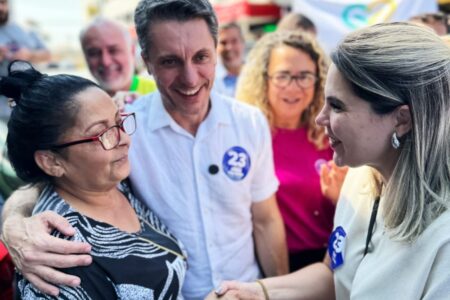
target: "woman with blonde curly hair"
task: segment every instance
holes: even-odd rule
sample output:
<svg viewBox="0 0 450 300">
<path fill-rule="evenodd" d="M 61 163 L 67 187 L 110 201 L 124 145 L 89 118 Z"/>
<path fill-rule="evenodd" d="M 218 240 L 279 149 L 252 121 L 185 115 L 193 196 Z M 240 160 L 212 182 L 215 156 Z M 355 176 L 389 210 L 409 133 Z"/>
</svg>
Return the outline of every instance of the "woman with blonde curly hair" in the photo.
<svg viewBox="0 0 450 300">
<path fill-rule="evenodd" d="M 280 185 L 277 195 L 278 203 L 286 226 L 291 271 L 323 259 L 332 225 L 335 204 L 329 198 L 337 198 L 337 196 L 321 192 L 320 175 L 321 164 L 324 178 L 328 175 L 327 161 L 332 158 L 332 152 L 328 145 L 323 129 L 316 126 L 314 121 L 324 102 L 324 85 L 327 68 L 327 60 L 319 46 L 309 34 L 294 32 L 276 32 L 264 36 L 249 53 L 247 62 L 241 74 L 237 89 L 237 98 L 260 108 L 268 118 L 273 134 L 273 144 L 275 168 Z M 342 172 L 330 164 L 333 173 L 343 177 Z"/>
</svg>

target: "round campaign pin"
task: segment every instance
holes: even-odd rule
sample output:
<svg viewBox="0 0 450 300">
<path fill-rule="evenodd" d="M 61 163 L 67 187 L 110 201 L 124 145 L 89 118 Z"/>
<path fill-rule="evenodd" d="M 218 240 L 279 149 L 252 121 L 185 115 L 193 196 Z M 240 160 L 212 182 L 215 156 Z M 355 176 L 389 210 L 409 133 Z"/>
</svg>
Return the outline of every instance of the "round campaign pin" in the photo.
<svg viewBox="0 0 450 300">
<path fill-rule="evenodd" d="M 251 160 L 249 155 L 245 149 L 239 146 L 234 146 L 226 151 L 223 157 L 222 166 L 225 173 L 229 178 L 235 181 L 240 181 L 246 177 L 250 169 L 251 164 Z"/>
<path fill-rule="evenodd" d="M 331 266 L 333 270 L 334 270 L 344 264 L 344 255 L 346 240 L 346 235 L 347 235 L 344 229 L 340 226 L 338 226 L 332 233 L 329 240 L 328 251 L 329 254 L 331 259 Z"/>
</svg>

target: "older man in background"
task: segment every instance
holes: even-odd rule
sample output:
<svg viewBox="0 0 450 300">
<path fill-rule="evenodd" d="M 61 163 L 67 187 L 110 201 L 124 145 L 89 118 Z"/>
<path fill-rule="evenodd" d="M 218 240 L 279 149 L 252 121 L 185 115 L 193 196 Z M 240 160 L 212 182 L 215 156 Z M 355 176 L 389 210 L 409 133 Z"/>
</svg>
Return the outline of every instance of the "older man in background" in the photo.
<svg viewBox="0 0 450 300">
<path fill-rule="evenodd" d="M 97 17 L 80 33 L 80 42 L 89 70 L 100 86 L 112 96 L 121 97 L 128 102 L 130 102 L 139 96 L 147 94 L 156 90 L 156 84 L 151 78 L 135 75 L 135 45 L 129 32 L 125 26 L 118 22 L 101 17 Z"/>
</svg>

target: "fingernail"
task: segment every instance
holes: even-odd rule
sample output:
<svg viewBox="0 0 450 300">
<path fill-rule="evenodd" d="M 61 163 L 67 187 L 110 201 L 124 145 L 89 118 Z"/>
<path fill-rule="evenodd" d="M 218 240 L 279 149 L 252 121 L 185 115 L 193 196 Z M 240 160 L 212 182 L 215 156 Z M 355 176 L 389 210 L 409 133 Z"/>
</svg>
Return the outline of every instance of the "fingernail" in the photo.
<svg viewBox="0 0 450 300">
<path fill-rule="evenodd" d="M 80 279 L 73 279 L 71 284 L 73 285 L 71 286 L 79 286 L 80 284 Z"/>
<path fill-rule="evenodd" d="M 52 296 L 57 297 L 59 294 L 59 290 L 52 290 L 50 293 Z"/>
<path fill-rule="evenodd" d="M 221 286 L 220 286 L 215 289 L 215 293 L 218 295 L 221 294 L 222 290 Z"/>
</svg>

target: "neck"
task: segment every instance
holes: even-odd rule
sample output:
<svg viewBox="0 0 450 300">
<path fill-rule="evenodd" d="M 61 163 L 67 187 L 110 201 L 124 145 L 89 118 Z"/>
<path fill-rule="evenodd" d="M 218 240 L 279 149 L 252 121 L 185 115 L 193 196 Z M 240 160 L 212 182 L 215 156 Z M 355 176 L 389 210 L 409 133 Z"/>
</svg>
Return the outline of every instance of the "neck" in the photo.
<svg viewBox="0 0 450 300">
<path fill-rule="evenodd" d="M 99 208 L 108 209 L 113 205 L 114 200 L 116 200 L 120 194 L 115 185 L 103 190 L 91 190 L 83 188 L 61 180 L 57 180 L 55 183 L 55 190 L 71 205 L 78 209 L 82 207 L 82 212 L 90 211 L 91 209 L 95 210 Z"/>
<path fill-rule="evenodd" d="M 385 156 L 387 158 L 383 159 L 383 164 L 371 165 L 371 166 L 377 170 L 381 175 L 382 179 L 384 185 L 388 185 L 387 184 L 391 178 L 394 170 L 399 158 L 400 153 L 399 150 L 396 150 L 392 149 L 392 150 L 389 154 Z"/>
<path fill-rule="evenodd" d="M 195 136 L 201 123 L 205 120 L 210 109 L 211 104 L 209 100 L 203 109 L 202 107 L 198 112 L 194 113 L 186 113 L 180 112 L 174 109 L 167 108 L 165 104 L 164 106 L 169 114 L 174 120 L 177 124 L 194 136 Z"/>
<path fill-rule="evenodd" d="M 239 66 L 233 67 L 227 67 L 226 69 L 228 74 L 231 75 L 238 76 L 240 74 L 241 66 L 240 64 Z"/>
<path fill-rule="evenodd" d="M 282 119 L 282 120 L 275 118 L 274 123 L 275 127 L 277 128 L 284 129 L 288 129 L 292 130 L 297 129 L 302 127 L 298 118 L 286 119 Z"/>
</svg>

